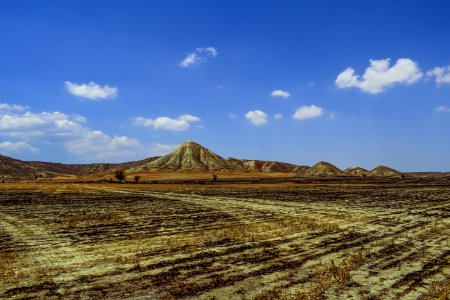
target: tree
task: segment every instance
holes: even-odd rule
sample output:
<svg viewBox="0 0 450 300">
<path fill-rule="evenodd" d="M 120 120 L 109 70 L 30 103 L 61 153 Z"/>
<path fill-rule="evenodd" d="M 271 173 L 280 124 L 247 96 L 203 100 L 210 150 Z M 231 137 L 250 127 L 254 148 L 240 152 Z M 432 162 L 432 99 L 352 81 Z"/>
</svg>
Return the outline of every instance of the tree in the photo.
<svg viewBox="0 0 450 300">
<path fill-rule="evenodd" d="M 115 173 L 115 177 L 119 182 L 123 182 L 121 181 L 125 180 L 126 176 L 124 171 L 122 170 L 116 170 Z"/>
<path fill-rule="evenodd" d="M 133 177 L 135 178 L 134 179 L 135 183 L 139 183 L 139 182 L 141 178 L 141 177 L 137 175 Z"/>
</svg>

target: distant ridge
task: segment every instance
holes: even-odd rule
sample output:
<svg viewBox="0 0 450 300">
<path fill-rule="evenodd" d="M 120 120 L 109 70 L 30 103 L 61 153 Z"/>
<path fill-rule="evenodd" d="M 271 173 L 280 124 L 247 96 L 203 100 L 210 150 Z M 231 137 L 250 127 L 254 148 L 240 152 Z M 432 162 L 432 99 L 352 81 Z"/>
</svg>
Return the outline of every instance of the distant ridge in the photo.
<svg viewBox="0 0 450 300">
<path fill-rule="evenodd" d="M 231 163 L 239 166 L 249 172 L 281 172 L 279 173 L 287 172 L 285 173 L 292 172 L 298 172 L 305 169 L 310 168 L 306 166 L 301 166 L 288 163 L 272 161 L 254 160 L 250 160 L 242 159 L 242 160 L 234 158 L 229 158 L 226 160 Z"/>
<path fill-rule="evenodd" d="M 313 176 L 328 177 L 340 176 L 344 176 L 348 175 L 335 166 L 327 162 L 322 161 L 316 164 L 310 168 L 304 171 L 299 173 L 300 176 Z"/>
<path fill-rule="evenodd" d="M 64 175 L 73 175 L 75 176 L 110 173 L 120 169 L 120 170 L 127 169 L 145 164 L 158 158 L 159 157 L 152 157 L 142 160 L 123 163 L 105 163 L 83 164 L 67 164 L 47 162 L 33 161 L 29 162 L 15 159 L 5 156 L 0 155 L 0 179 L 4 180 L 8 180 L 48 178 Z"/>
<path fill-rule="evenodd" d="M 52 177 L 52 173 L 38 166 L 34 166 L 26 162 L 8 157 L 6 156 L 0 155 L 0 179 L 4 180 L 13 179 L 33 179 L 42 177 L 46 178 L 48 177 Z"/>
<path fill-rule="evenodd" d="M 122 163 L 67 164 L 35 161 L 23 161 L 0 155 L 0 180 L 13 180 L 47 178 L 59 176 L 76 176 L 110 174 L 117 170 L 124 170 L 130 172 L 161 171 L 189 171 L 212 172 L 261 172 L 296 173 L 300 176 L 313 177 L 336 177 L 345 176 L 378 177 L 401 177 L 402 173 L 385 166 L 379 166 L 370 171 L 359 167 L 349 168 L 344 171 L 327 162 L 320 162 L 311 167 L 291 164 L 282 162 L 231 158 L 225 159 L 208 149 L 191 140 L 180 145 L 173 152 L 161 157 L 151 157 L 141 160 Z M 416 176 L 446 176 L 447 173 L 428 172 Z M 417 173 L 406 173 L 412 176 Z"/>
</svg>

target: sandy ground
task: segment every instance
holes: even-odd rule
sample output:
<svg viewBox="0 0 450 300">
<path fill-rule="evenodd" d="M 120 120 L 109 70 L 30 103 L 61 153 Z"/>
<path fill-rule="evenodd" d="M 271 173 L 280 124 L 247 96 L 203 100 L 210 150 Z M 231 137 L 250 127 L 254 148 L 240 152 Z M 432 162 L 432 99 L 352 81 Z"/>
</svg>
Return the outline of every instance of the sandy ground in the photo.
<svg viewBox="0 0 450 300">
<path fill-rule="evenodd" d="M 447 299 L 450 292 L 450 182 L 403 183 L 396 181 L 391 183 L 355 182 L 340 183 L 228 184 L 92 184 L 56 183 L 0 184 L 0 298 L 77 299 L 81 298 L 136 299 Z"/>
</svg>

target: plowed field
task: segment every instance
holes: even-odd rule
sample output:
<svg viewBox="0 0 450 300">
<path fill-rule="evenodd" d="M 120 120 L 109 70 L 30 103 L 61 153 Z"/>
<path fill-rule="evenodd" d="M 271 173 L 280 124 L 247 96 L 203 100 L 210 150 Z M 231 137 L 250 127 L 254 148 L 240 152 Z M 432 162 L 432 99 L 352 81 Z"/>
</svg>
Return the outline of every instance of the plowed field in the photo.
<svg viewBox="0 0 450 300">
<path fill-rule="evenodd" d="M 392 183 L 334 183 L 298 184 L 294 183 L 260 184 L 180 184 L 176 185 L 126 184 L 0 184 L 0 299 L 77 299 L 82 298 L 105 299 L 249 299 L 448 299 L 450 292 L 450 182 L 409 183 L 397 181 Z"/>
</svg>

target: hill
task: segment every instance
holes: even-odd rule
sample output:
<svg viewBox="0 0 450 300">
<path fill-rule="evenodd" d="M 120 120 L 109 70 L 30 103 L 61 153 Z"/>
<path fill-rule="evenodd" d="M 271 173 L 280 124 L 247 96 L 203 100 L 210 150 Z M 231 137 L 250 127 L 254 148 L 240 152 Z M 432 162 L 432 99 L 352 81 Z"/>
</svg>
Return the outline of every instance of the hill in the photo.
<svg viewBox="0 0 450 300">
<path fill-rule="evenodd" d="M 296 173 L 300 176 L 316 177 L 357 176 L 386 177 L 392 177 L 403 176 L 400 172 L 385 166 L 379 166 L 369 172 L 362 168 L 348 168 L 344 172 L 328 162 L 320 162 L 311 167 L 303 166 L 280 162 L 272 161 L 241 159 L 231 158 L 225 159 L 208 149 L 192 141 L 188 141 L 177 147 L 173 152 L 161 157 L 152 157 L 141 160 L 122 163 L 65 164 L 59 163 L 34 161 L 28 162 L 0 155 L 0 180 L 7 180 L 49 178 L 63 175 L 76 176 L 110 174 L 117 170 L 125 170 L 130 172 L 155 171 L 189 171 L 212 172 L 222 171 L 227 172 L 257 172 Z"/>
<path fill-rule="evenodd" d="M 244 169 L 249 172 L 281 172 L 279 173 L 287 172 L 285 173 L 293 172 L 297 172 L 303 169 L 309 167 L 302 166 L 286 163 L 273 161 L 255 160 L 250 160 L 242 159 L 242 160 L 234 158 L 228 158 L 227 161 L 232 164 L 236 165 Z"/>
<path fill-rule="evenodd" d="M 87 175 L 96 174 L 111 173 L 117 170 L 126 170 L 132 168 L 138 167 L 146 164 L 159 158 L 160 157 L 151 157 L 143 160 L 134 161 L 122 163 L 104 163 L 82 164 L 66 164 L 46 162 L 40 162 L 38 161 L 26 162 L 30 165 L 37 168 L 45 170 L 54 174 L 61 175 Z"/>
<path fill-rule="evenodd" d="M 6 156 L 0 155 L 0 179 L 4 180 L 13 179 L 34 179 L 44 177 L 52 177 L 52 173 L 47 171 L 39 166 L 35 166 L 31 165 L 26 162 L 8 157 Z"/>
<path fill-rule="evenodd" d="M 180 145 L 172 152 L 155 160 L 137 167 L 132 168 L 128 171 L 140 171 L 163 170 L 179 170 L 202 171 L 245 171 L 245 169 L 236 164 L 231 163 L 208 149 L 192 141 L 188 141 Z"/>
<path fill-rule="evenodd" d="M 401 175 L 403 174 L 398 171 L 388 167 L 384 166 L 379 166 L 367 173 L 367 176 L 372 177 L 398 177 L 403 176 Z"/>
<path fill-rule="evenodd" d="M 314 176 L 327 177 L 342 176 L 346 176 L 346 173 L 345 173 L 341 170 L 335 166 L 327 162 L 322 161 L 316 164 L 310 168 L 300 172 L 299 175 L 302 176 Z"/>
<path fill-rule="evenodd" d="M 344 172 L 349 175 L 354 176 L 358 176 L 363 177 L 367 176 L 368 170 L 365 169 L 360 167 L 350 167 L 346 169 L 345 168 Z"/>
<path fill-rule="evenodd" d="M 74 175 L 78 176 L 83 175 L 110 173 L 120 169 L 123 170 L 143 165 L 156 159 L 159 157 L 153 157 L 142 160 L 116 164 L 108 163 L 80 164 L 67 164 L 47 162 L 33 161 L 29 162 L 15 159 L 5 156 L 0 155 L 0 180 L 25 180 L 43 178 L 49 178 L 64 175 Z"/>
</svg>

